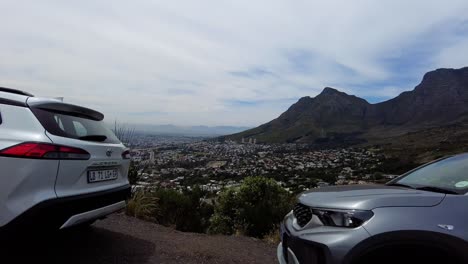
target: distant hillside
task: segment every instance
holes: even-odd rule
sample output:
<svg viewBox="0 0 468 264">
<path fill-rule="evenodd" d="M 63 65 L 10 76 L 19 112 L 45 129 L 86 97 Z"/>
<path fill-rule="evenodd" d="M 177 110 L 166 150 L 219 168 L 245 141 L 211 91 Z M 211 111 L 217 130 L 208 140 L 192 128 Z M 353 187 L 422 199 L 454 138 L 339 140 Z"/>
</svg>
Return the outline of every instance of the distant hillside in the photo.
<svg viewBox="0 0 468 264">
<path fill-rule="evenodd" d="M 303 97 L 277 118 L 261 126 L 228 136 L 227 139 L 237 140 L 255 138 L 259 142 L 302 142 L 322 144 L 346 144 L 379 143 L 391 138 L 401 137 L 407 134 L 439 127 L 468 123 L 468 67 L 458 69 L 440 69 L 426 73 L 421 82 L 414 90 L 405 92 L 390 100 L 372 105 L 365 100 L 328 87 L 315 97 Z"/>
<path fill-rule="evenodd" d="M 248 127 L 222 126 L 179 126 L 173 125 L 167 124 L 169 125 L 134 125 L 135 129 L 139 131 L 144 132 L 165 135 L 191 136 L 202 136 L 207 137 L 227 135 L 229 134 L 236 133 L 246 130 Z"/>
</svg>

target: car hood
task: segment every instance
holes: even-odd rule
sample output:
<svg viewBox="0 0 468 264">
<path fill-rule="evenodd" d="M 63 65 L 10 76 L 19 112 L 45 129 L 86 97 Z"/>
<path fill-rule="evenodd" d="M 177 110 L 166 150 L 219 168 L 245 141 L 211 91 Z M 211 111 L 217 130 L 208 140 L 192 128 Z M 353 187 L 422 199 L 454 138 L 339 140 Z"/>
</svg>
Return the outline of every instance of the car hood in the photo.
<svg viewBox="0 0 468 264">
<path fill-rule="evenodd" d="M 336 209 L 350 209 L 371 210 L 380 207 L 430 207 L 439 204 L 446 194 L 417 190 L 401 187 L 381 185 L 349 185 L 347 186 L 341 186 L 321 188 L 317 188 L 313 190 L 302 193 L 298 197 L 299 202 L 312 207 Z"/>
</svg>

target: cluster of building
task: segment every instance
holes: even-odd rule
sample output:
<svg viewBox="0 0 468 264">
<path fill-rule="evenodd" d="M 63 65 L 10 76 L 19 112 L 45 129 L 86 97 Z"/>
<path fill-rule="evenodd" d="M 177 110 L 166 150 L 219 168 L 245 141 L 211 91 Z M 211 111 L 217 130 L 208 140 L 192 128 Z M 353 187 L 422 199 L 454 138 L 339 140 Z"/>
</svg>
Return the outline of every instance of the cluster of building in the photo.
<svg viewBox="0 0 468 264">
<path fill-rule="evenodd" d="M 384 175 L 379 172 L 379 168 L 382 163 L 382 157 L 377 151 L 365 149 L 339 149 L 317 150 L 308 145 L 292 144 L 255 144 L 254 140 L 245 141 L 238 143 L 231 141 L 220 142 L 208 141 L 199 141 L 180 143 L 169 143 L 136 148 L 132 150 L 132 158 L 138 165 L 140 178 L 139 185 L 158 185 L 162 187 L 179 189 L 186 188 L 191 188 L 196 185 L 205 190 L 217 192 L 224 188 L 239 185 L 246 176 L 262 176 L 274 178 L 281 185 L 292 192 L 296 192 L 318 187 L 330 185 L 363 184 L 381 181 L 395 176 L 392 175 Z"/>
</svg>

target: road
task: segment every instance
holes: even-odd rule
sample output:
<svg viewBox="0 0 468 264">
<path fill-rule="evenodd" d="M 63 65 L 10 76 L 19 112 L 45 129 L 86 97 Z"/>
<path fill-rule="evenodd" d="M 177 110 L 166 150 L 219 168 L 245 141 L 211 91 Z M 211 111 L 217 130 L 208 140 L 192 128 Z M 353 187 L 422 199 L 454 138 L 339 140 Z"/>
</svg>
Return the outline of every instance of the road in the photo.
<svg viewBox="0 0 468 264">
<path fill-rule="evenodd" d="M 121 263 L 132 264 L 157 263 L 275 263 L 275 246 L 252 238 L 237 236 L 212 236 L 201 234 L 179 232 L 169 228 L 146 222 L 121 214 L 117 214 L 96 223 L 89 229 L 74 230 L 33 238 L 29 237 L 16 239 L 15 243 L 9 243 L 0 246 L 2 263 L 59 263 L 64 264 L 87 263 L 114 264 Z"/>
</svg>

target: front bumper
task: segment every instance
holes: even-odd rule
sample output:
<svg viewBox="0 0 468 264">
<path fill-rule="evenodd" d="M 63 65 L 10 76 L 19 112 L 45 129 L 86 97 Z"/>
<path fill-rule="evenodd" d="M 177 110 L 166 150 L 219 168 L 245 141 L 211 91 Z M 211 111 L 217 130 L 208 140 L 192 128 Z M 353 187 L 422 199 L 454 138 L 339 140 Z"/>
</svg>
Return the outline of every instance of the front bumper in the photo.
<svg viewBox="0 0 468 264">
<path fill-rule="evenodd" d="M 299 262 L 297 259 L 297 258 L 292 250 L 288 248 L 283 246 L 282 242 L 278 245 L 277 250 L 277 257 L 280 264 L 299 264 Z"/>
<path fill-rule="evenodd" d="M 321 264 L 329 263 L 329 250 L 326 245 L 317 243 L 313 241 L 305 240 L 298 236 L 292 235 L 290 230 L 283 224 L 281 226 L 281 242 L 277 249 L 277 254 L 279 263 L 283 264 L 302 264 L 306 263 Z"/>
<path fill-rule="evenodd" d="M 368 232 L 362 227 L 352 229 L 336 227 L 322 226 L 317 226 L 308 228 L 300 229 L 294 226 L 293 221 L 293 217 L 291 214 L 286 217 L 281 225 L 280 234 L 281 232 L 281 244 L 278 246 L 277 253 L 279 263 L 295 264 L 298 263 L 304 264 L 308 263 L 319 264 L 336 264 L 345 262 L 350 251 L 358 244 L 369 237 Z"/>
<path fill-rule="evenodd" d="M 54 199 L 48 200 L 40 203 L 25 212 L 6 225 L 2 227 L 0 231 L 4 233 L 20 232 L 26 229 L 38 230 L 43 228 L 52 229 L 57 229 L 69 227 L 74 225 L 104 217 L 106 215 L 123 208 L 126 200 L 130 197 L 131 191 L 130 185 L 126 185 L 109 190 L 93 193 Z"/>
</svg>

